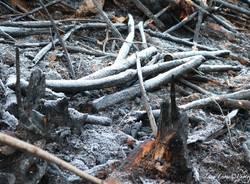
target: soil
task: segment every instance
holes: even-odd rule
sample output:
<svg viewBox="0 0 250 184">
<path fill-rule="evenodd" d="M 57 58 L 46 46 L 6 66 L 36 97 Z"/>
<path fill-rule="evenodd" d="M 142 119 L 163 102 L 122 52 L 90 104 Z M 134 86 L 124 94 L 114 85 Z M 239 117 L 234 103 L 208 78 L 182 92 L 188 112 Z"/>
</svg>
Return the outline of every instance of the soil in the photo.
<svg viewBox="0 0 250 184">
<path fill-rule="evenodd" d="M 153 137 L 149 123 L 146 117 L 138 119 L 133 112 L 144 110 L 142 101 L 140 97 L 114 105 L 98 112 L 89 111 L 87 104 L 100 97 L 126 88 L 128 85 L 99 90 L 87 91 L 75 94 L 66 94 L 70 107 L 75 109 L 82 113 L 89 113 L 95 115 L 108 117 L 112 119 L 112 124 L 108 126 L 89 124 L 82 125 L 78 134 L 64 123 L 53 129 L 52 133 L 56 139 L 47 140 L 43 148 L 83 170 L 102 179 L 106 178 L 114 171 L 110 168 L 118 166 L 125 160 L 131 151 L 137 147 L 144 141 Z M 192 109 L 187 111 L 189 116 L 196 117 L 196 121 L 192 118 L 189 124 L 188 153 L 194 176 L 198 183 L 224 184 L 233 183 L 237 184 L 250 183 L 250 165 L 246 160 L 242 145 L 250 136 L 250 111 L 240 109 L 231 120 L 231 124 L 235 125 L 230 130 L 230 136 L 225 127 L 225 118 L 233 109 L 222 107 L 222 111 L 214 106 L 203 109 Z M 239 25 L 239 21 L 232 18 L 229 19 L 234 27 L 241 30 L 237 33 L 231 33 L 223 32 L 223 29 L 215 30 L 212 23 L 216 24 L 213 19 L 206 17 L 201 28 L 199 40 L 200 44 L 219 49 L 227 49 L 238 56 L 250 60 L 250 33 L 248 25 L 249 19 Z M 226 58 L 207 59 L 206 64 L 228 64 L 241 67 L 241 71 L 232 71 L 220 73 L 199 74 L 217 82 L 202 82 L 192 81 L 201 87 L 215 94 L 220 94 L 234 92 L 237 88 L 241 88 L 248 84 L 250 79 L 249 65 L 232 58 Z M 44 72 L 46 79 L 69 79 L 68 71 L 60 58 L 63 52 L 61 46 L 57 45 L 49 51 L 37 65 L 33 66 L 32 60 L 41 48 L 37 47 L 20 49 L 21 73 L 21 78 L 28 81 L 32 71 L 38 68 Z M 81 53 L 70 53 L 77 79 L 85 76 L 112 64 L 116 58 L 108 56 L 98 57 Z M 65 44 L 75 46 L 87 46 L 96 50 L 102 50 L 107 29 L 86 29 L 75 32 Z M 11 103 L 16 103 L 14 91 L 6 87 L 5 94 L 0 93 L 0 130 L 4 132 L 15 132 L 19 120 L 8 111 Z M 43 176 L 38 180 L 34 181 L 27 179 L 31 183 L 48 184 L 61 183 L 70 184 L 85 183 L 79 177 L 52 164 L 48 164 Z M 0 42 L 0 80 L 5 86 L 11 75 L 15 75 L 15 45 Z M 135 8 L 128 7 L 118 7 L 113 2 L 107 1 L 104 7 L 105 12 L 110 16 L 126 16 L 128 12 L 132 14 L 136 23 L 142 20 L 146 20 L 145 16 Z M 150 44 L 156 46 L 162 53 L 182 51 L 187 51 L 192 48 L 186 46 L 147 35 L 147 39 Z M 159 109 L 161 101 L 169 98 L 169 86 L 165 85 L 156 91 L 147 93 L 149 98 L 152 109 Z M 177 86 L 179 86 L 191 95 L 183 96 L 181 92 L 177 90 L 177 104 L 182 105 L 202 96 L 195 91 L 177 82 Z M 20 37 L 15 37 L 19 43 L 28 42 L 49 42 L 52 37 L 48 34 Z M 166 181 L 162 178 L 149 178 L 145 176 L 141 176 L 130 183 L 174 183 L 174 181 Z M 192 39 L 193 34 L 185 27 L 171 34 L 184 39 Z M 9 157 L 16 157 L 17 161 L 24 156 L 17 150 L 17 154 L 8 156 L 0 154 L 0 164 L 5 163 Z M 111 39 L 106 46 L 106 51 L 117 53 L 122 43 L 117 39 L 115 48 L 113 52 Z M 2 164 L 0 168 L 0 184 L 8 173 Z M 186 25 L 193 30 L 197 21 L 192 21 Z M 162 17 L 163 21 L 169 28 L 177 22 L 168 24 L 166 17 Z M 217 136 L 208 138 L 221 129 L 226 130 Z M 91 19 L 101 19 L 100 14 L 87 17 Z M 135 41 L 140 41 L 140 36 L 137 32 Z M 122 30 L 122 36 L 126 37 L 127 31 Z M 17 163 L 8 163 L 11 167 L 16 166 Z M 128 140 L 134 140 L 132 147 Z M 134 47 L 129 53 L 135 53 Z M 14 171 L 10 169 L 10 174 Z M 136 45 L 141 48 L 140 44 Z M 19 183 L 24 180 L 20 179 Z"/>
</svg>

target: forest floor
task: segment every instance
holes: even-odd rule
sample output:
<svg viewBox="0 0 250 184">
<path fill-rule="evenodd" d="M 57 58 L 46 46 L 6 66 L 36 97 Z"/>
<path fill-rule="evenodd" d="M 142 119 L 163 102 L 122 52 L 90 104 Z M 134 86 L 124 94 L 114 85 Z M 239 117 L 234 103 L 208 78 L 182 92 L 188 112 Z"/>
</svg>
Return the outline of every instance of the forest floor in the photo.
<svg viewBox="0 0 250 184">
<path fill-rule="evenodd" d="M 145 110 L 144 103 L 139 94 L 113 103 L 112 99 L 120 96 L 111 96 L 138 84 L 137 78 L 116 85 L 85 90 L 69 88 L 52 90 L 46 89 L 45 95 L 41 99 L 26 106 L 26 110 L 30 108 L 46 116 L 47 121 L 46 135 L 37 134 L 18 125 L 23 121 L 18 114 L 15 88 L 12 83 L 16 76 L 16 46 L 20 52 L 21 83 L 23 103 L 29 100 L 29 95 L 35 98 L 40 95 L 37 91 L 31 91 L 24 83 L 30 80 L 31 73 L 38 68 L 42 71 L 46 80 L 71 80 L 70 71 L 60 43 L 52 44 L 50 48 L 41 59 L 35 61 L 38 52 L 47 45 L 57 38 L 55 33 L 44 11 L 33 14 L 37 26 L 32 27 L 31 18 L 25 18 L 14 21 L 11 26 L 8 21 L 18 16 L 5 10 L 1 16 L 0 29 L 7 33 L 11 37 L 0 35 L 0 131 L 41 147 L 51 153 L 96 177 L 105 179 L 126 160 L 129 154 L 145 141 L 154 137 Z M 204 14 L 196 45 L 193 41 L 198 15 L 180 28 L 172 32 L 166 33 L 194 45 L 189 45 L 152 34 L 149 29 L 159 32 L 153 22 L 144 28 L 148 47 L 153 47 L 157 50 L 143 60 L 142 65 L 151 66 L 150 62 L 159 63 L 166 63 L 179 58 L 177 53 L 188 51 L 197 52 L 203 50 L 197 44 L 216 50 L 228 50 L 229 54 L 216 55 L 196 54 L 205 56 L 205 60 L 200 67 L 179 76 L 175 79 L 177 104 L 181 110 L 186 112 L 189 118 L 189 123 L 187 144 L 188 156 L 195 182 L 200 183 L 235 183 L 240 184 L 250 182 L 250 129 L 250 69 L 250 16 L 221 7 L 213 13 L 226 22 L 234 30 L 229 30 L 216 22 L 211 16 Z M 56 23 L 62 37 L 71 30 L 79 26 L 83 25 L 81 29 L 74 30 L 65 43 L 69 53 L 76 80 L 113 65 L 121 47 L 124 42 L 108 26 L 99 13 L 75 17 L 73 10 L 64 9 L 53 5 L 48 9 Z M 49 164 L 26 153 L 8 148 L 0 143 L 0 183 L 27 183 L 52 184 L 56 183 L 69 184 L 85 183 L 80 177 L 60 168 L 54 164 Z M 132 15 L 136 25 L 148 18 L 131 3 L 106 1 L 103 10 L 125 39 L 128 34 L 128 13 Z M 157 112 L 160 107 L 161 102 L 169 98 L 170 92 L 170 84 L 164 83 L 154 89 L 147 90 L 150 107 Z M 168 10 L 161 18 L 166 30 L 177 24 L 186 14 L 176 7 L 172 10 Z M 170 180 L 163 177 L 143 175 L 139 176 L 132 174 L 126 183 L 178 183 L 178 181 Z M 136 27 L 135 32 L 134 43 L 129 52 L 129 56 L 144 49 L 140 33 Z M 63 113 L 71 113 L 75 114 L 86 115 L 89 119 L 78 125 L 73 125 L 79 121 L 74 121 Z M 191 102 L 210 97 L 210 103 L 187 107 Z M 239 92 L 245 93 L 235 97 L 225 97 L 218 99 L 214 96 L 231 94 Z M 243 7 L 250 12 L 249 4 L 236 1 L 231 2 L 237 2 L 239 7 Z M 212 66 L 225 66 L 230 68 L 225 70 L 207 69 Z M 161 11 L 156 5 L 152 8 L 153 14 Z M 146 77 L 145 81 L 159 74 L 159 72 Z M 159 114 L 155 112 L 156 122 L 159 122 Z M 34 162 L 36 167 L 34 172 L 31 167 Z M 136 63 L 128 68 L 136 69 Z M 27 118 L 32 121 L 37 119 Z M 50 26 L 42 26 L 48 23 Z M 13 31 L 7 30 L 13 27 Z M 31 46 L 36 43 L 40 45 Z"/>
</svg>

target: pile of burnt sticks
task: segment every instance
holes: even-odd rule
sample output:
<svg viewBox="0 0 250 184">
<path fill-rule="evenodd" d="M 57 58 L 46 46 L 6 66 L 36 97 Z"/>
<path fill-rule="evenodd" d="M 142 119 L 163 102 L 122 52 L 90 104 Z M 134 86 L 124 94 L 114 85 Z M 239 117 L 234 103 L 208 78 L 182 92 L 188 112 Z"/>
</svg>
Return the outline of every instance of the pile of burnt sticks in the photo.
<svg viewBox="0 0 250 184">
<path fill-rule="evenodd" d="M 32 74 L 29 82 L 20 79 L 19 58 L 19 53 L 17 49 L 16 62 L 17 74 L 15 79 L 10 78 L 6 84 L 1 82 L 1 93 L 8 104 L 1 113 L 11 112 L 19 121 L 19 125 L 27 131 L 23 139 L 32 139 L 33 143 L 42 136 L 51 138 L 50 130 L 57 126 L 59 122 L 65 122 L 77 132 L 82 124 L 91 123 L 109 125 L 113 122 L 110 118 L 81 113 L 74 109 L 68 107 L 68 102 L 65 95 L 57 92 L 63 92 L 67 94 L 116 87 L 121 90 L 94 100 L 88 104 L 90 111 L 97 112 L 124 101 L 141 96 L 149 117 L 152 130 L 157 139 L 152 142 L 145 143 L 149 152 L 139 150 L 129 164 L 125 163 L 119 170 L 126 169 L 128 164 L 131 171 L 136 167 L 146 168 L 154 173 L 159 172 L 165 174 L 171 168 L 174 175 L 184 173 L 182 181 L 190 180 L 188 165 L 186 161 L 186 144 L 200 140 L 199 138 L 187 140 L 185 129 L 179 127 L 187 124 L 181 125 L 175 122 L 184 121 L 176 109 L 186 110 L 206 107 L 210 105 L 221 105 L 235 109 L 242 109 L 249 110 L 250 91 L 249 86 L 233 92 L 214 94 L 185 79 L 195 77 L 200 73 L 204 74 L 214 72 L 240 71 L 243 67 L 232 65 L 213 65 L 204 63 L 209 60 L 214 59 L 224 60 L 221 57 L 241 60 L 243 64 L 249 64 L 249 60 L 229 51 L 198 44 L 198 35 L 204 14 L 211 16 L 214 20 L 222 25 L 228 33 L 237 35 L 238 31 L 233 28 L 226 22 L 207 10 L 206 6 L 201 0 L 200 5 L 192 5 L 198 9 L 187 18 L 190 22 L 197 14 L 199 16 L 195 31 L 193 42 L 168 34 L 184 25 L 186 21 L 181 22 L 163 33 L 159 31 L 144 30 L 143 23 L 135 25 L 133 17 L 129 14 L 128 26 L 121 24 L 114 24 L 105 19 L 105 22 L 87 22 L 76 25 L 72 24 L 66 26 L 60 21 L 55 21 L 50 16 L 50 21 L 2 22 L 0 28 L 0 35 L 4 37 L 1 42 L 12 44 L 19 48 L 36 47 L 43 47 L 32 60 L 32 67 L 36 66 L 50 49 L 59 42 L 63 48 L 68 70 L 72 80 L 47 80 L 41 70 L 35 70 Z M 79 47 L 68 46 L 64 43 L 73 33 L 82 29 L 94 28 L 96 29 L 109 27 L 123 41 L 120 31 L 128 28 L 128 35 L 117 54 Z M 151 110 L 146 92 L 151 92 L 160 88 L 173 81 L 179 82 L 204 95 L 200 99 L 181 105 L 177 108 L 175 101 L 175 97 L 171 99 L 171 106 L 166 103 L 161 107 L 166 109 L 165 118 L 163 112 L 160 125 L 156 126 L 154 116 L 159 116 L 160 110 Z M 70 51 L 86 53 L 97 56 L 110 56 L 116 59 L 113 64 L 84 77 L 75 80 L 75 73 L 69 53 Z M 44 159 L 55 163 L 95 183 L 104 182 L 76 169 L 51 155 L 47 155 L 41 150 L 13 139 L 1 134 L 1 142 L 30 152 Z M 59 27 L 66 32 L 62 39 L 57 32 L 58 39 L 53 40 L 53 44 L 49 42 L 37 43 L 17 43 L 16 37 L 37 34 L 49 34 L 48 26 L 58 31 Z M 192 47 L 192 51 L 185 51 L 169 53 L 165 48 L 157 46 L 147 41 L 150 36 Z M 226 7 L 244 14 L 249 17 L 249 10 L 221 1 L 215 2 Z M 146 15 L 154 20 L 157 27 L 160 20 L 146 8 Z M 16 90 L 17 106 L 12 104 L 13 96 L 8 94 L 9 89 Z M 133 40 L 138 29 L 142 40 L 139 44 Z M 146 7 L 134 0 L 137 6 L 143 11 Z M 119 172 L 111 174 L 117 178 L 121 177 Z M 175 163 L 177 159 L 182 161 L 180 166 Z M 138 116 L 143 116 L 144 112 L 140 111 Z M 111 176 L 107 182 L 114 182 Z M 104 18 L 106 13 L 100 10 Z M 132 49 L 137 51 L 129 55 Z M 181 144 L 171 144 L 176 141 Z M 169 124 L 163 122 L 167 119 Z M 181 155 L 175 154 L 176 150 Z M 11 175 L 7 181 L 11 181 Z M 45 9 L 46 5 L 41 5 Z M 25 94 L 24 99 L 21 94 Z"/>
</svg>

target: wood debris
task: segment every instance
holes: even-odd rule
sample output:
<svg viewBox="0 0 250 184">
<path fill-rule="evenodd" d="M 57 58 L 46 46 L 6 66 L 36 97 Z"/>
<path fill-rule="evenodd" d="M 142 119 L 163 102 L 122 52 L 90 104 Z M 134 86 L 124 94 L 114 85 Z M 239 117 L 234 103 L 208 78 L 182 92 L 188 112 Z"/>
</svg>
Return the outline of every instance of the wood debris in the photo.
<svg viewBox="0 0 250 184">
<path fill-rule="evenodd" d="M 29 183 L 60 183 L 64 184 L 93 183 L 113 184 L 132 183 L 249 183 L 250 133 L 250 75 L 249 71 L 250 59 L 250 39 L 249 35 L 250 3 L 246 0 L 170 0 L 132 0 L 126 1 L 114 0 L 110 1 L 100 0 L 38 0 L 0 0 L 0 160 L 0 183 L 14 184 Z"/>
</svg>

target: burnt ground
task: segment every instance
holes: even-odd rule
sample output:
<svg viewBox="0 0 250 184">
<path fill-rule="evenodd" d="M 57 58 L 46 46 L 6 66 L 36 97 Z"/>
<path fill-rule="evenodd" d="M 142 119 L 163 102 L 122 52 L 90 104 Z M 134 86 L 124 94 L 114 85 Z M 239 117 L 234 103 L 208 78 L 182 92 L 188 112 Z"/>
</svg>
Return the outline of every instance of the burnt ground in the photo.
<svg viewBox="0 0 250 184">
<path fill-rule="evenodd" d="M 144 110 L 142 101 L 139 97 L 113 105 L 97 112 L 88 108 L 88 104 L 98 98 L 126 88 L 134 83 L 99 90 L 85 91 L 73 94 L 69 93 L 53 95 L 43 98 L 47 100 L 55 100 L 67 96 L 70 107 L 75 109 L 82 113 L 87 113 L 99 116 L 104 116 L 112 119 L 112 123 L 107 126 L 83 123 L 77 133 L 73 130 L 69 122 L 60 122 L 49 131 L 53 138 L 47 139 L 42 137 L 38 140 L 46 140 L 43 148 L 83 170 L 91 174 L 104 179 L 112 172 L 112 168 L 120 165 L 127 157 L 131 151 L 145 140 L 152 138 L 152 134 L 146 115 L 142 119 L 135 116 L 136 112 Z M 221 110 L 216 104 L 200 109 L 193 109 L 186 111 L 190 118 L 189 126 L 188 153 L 194 176 L 198 183 L 239 183 L 250 183 L 250 164 L 246 159 L 246 155 L 242 146 L 245 141 L 249 140 L 250 134 L 250 109 L 240 109 L 221 106 Z M 234 33 L 226 30 L 221 26 L 218 28 L 215 22 L 209 16 L 205 16 L 201 28 L 198 43 L 204 45 L 221 50 L 226 49 L 231 51 L 235 57 L 217 58 L 207 59 L 205 64 L 216 65 L 231 65 L 240 67 L 240 71 L 234 71 L 203 73 L 199 73 L 200 77 L 206 78 L 206 83 L 186 75 L 187 79 L 214 94 L 222 94 L 231 93 L 241 89 L 249 89 L 250 73 L 249 67 L 250 63 L 250 44 L 249 17 L 242 15 L 242 20 L 236 19 L 241 15 L 223 9 L 219 14 L 227 19 L 238 31 Z M 12 103 L 16 104 L 15 91 L 7 87 L 8 79 L 16 73 L 15 60 L 15 46 L 3 39 L 0 44 L 0 80 L 5 88 L 5 92 L 1 93 L 0 116 L 0 128 L 2 132 L 20 132 L 17 127 L 18 119 L 12 113 Z M 42 47 L 20 48 L 21 78 L 28 81 L 32 71 L 38 68 L 44 72 L 46 79 L 69 79 L 67 68 L 61 58 L 63 52 L 59 44 L 48 52 L 37 65 L 33 66 L 32 60 Z M 78 177 L 52 164 L 45 164 L 40 160 L 40 177 L 34 178 L 31 173 L 25 178 L 16 175 L 16 183 L 38 183 L 42 184 L 65 183 L 85 183 Z M 109 56 L 95 56 L 91 54 L 70 52 L 77 79 L 85 76 L 112 64 L 116 58 Z M 75 32 L 65 43 L 70 46 L 78 46 L 102 51 L 107 29 L 87 28 Z M 16 150 L 13 154 L 0 151 L 0 183 L 7 183 L 8 174 L 20 173 L 13 168 L 21 168 L 23 158 L 34 158 Z M 127 16 L 127 12 L 133 15 L 136 24 L 142 20 L 146 20 L 145 16 L 134 7 L 124 4 L 120 7 L 108 1 L 105 5 L 104 10 L 110 16 Z M 157 47 L 160 54 L 192 50 L 191 47 L 147 35 L 147 40 L 149 44 Z M 182 105 L 205 96 L 176 81 L 177 89 L 177 104 Z M 152 109 L 159 109 L 161 101 L 169 97 L 169 85 L 164 85 L 159 89 L 148 94 Z M 51 42 L 51 34 L 38 34 L 40 35 L 19 36 L 14 38 L 20 43 Z M 171 34 L 177 37 L 190 40 L 194 37 L 192 32 L 198 19 L 194 19 L 184 27 Z M 142 175 L 139 180 L 132 180 L 132 183 L 175 183 L 172 181 L 165 181 L 161 178 L 150 178 Z M 116 40 L 116 47 L 112 50 L 113 40 L 109 39 L 106 46 L 106 52 L 118 53 L 122 43 L 120 40 Z M 167 17 L 161 17 L 167 28 L 177 23 L 176 21 Z M 90 22 L 101 19 L 100 15 L 87 16 Z M 230 135 L 225 123 L 225 118 L 229 118 L 231 124 Z M 73 25 L 73 20 L 61 25 L 62 30 L 68 25 Z M 140 34 L 136 31 L 135 41 L 141 41 Z M 128 34 L 127 29 L 120 30 L 124 38 Z M 227 114 L 233 111 L 237 113 L 231 117 Z M 26 141 L 34 143 L 31 138 L 27 137 Z M 136 51 L 133 47 L 129 53 L 133 53 Z M 129 140 L 135 141 L 132 147 Z M 140 50 L 142 45 L 136 44 Z M 178 17 L 178 13 L 172 15 Z M 247 8 L 246 4 L 241 5 Z M 17 137 L 22 138 L 18 133 Z M 52 11 L 49 12 L 55 16 Z M 65 15 L 69 17 L 73 15 Z"/>
</svg>

